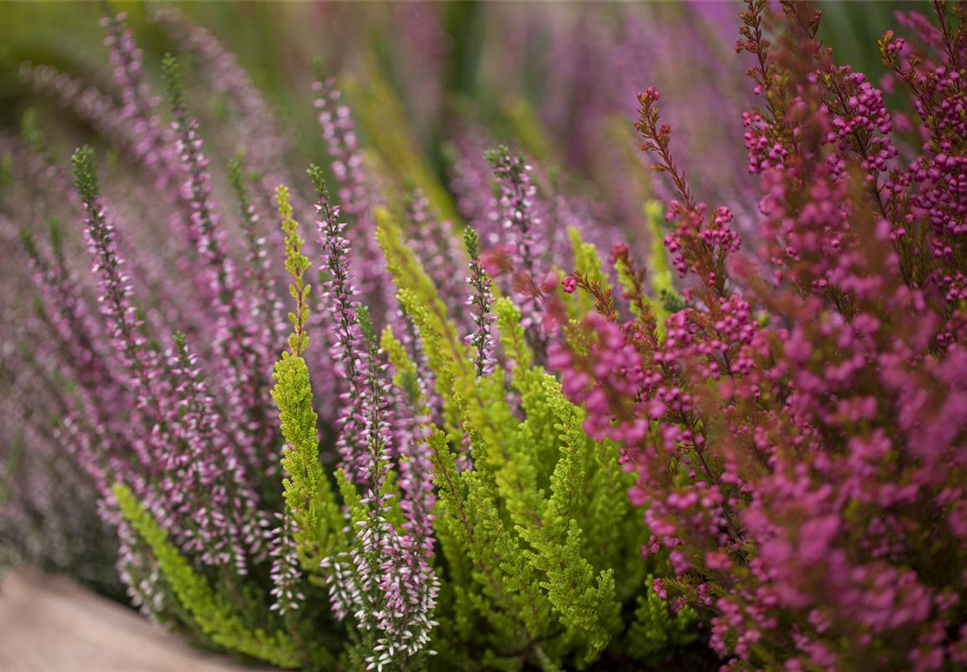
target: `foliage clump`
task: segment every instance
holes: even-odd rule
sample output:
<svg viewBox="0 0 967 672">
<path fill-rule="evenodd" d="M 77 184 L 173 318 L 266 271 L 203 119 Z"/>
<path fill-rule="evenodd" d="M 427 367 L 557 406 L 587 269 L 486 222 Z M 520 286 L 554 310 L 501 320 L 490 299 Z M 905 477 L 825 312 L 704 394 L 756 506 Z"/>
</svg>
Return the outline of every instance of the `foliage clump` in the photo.
<svg viewBox="0 0 967 672">
<path fill-rule="evenodd" d="M 284 668 L 314 670 L 473 670 L 658 669 L 674 655 L 740 670 L 953 670 L 966 664 L 967 416 L 967 143 L 967 12 L 936 1 L 934 23 L 914 13 L 899 15 L 912 40 L 887 33 L 878 43 L 890 90 L 906 87 L 905 109 L 889 112 L 883 90 L 835 59 L 818 37 L 820 13 L 789 1 L 774 15 L 763 0 L 748 0 L 740 35 L 757 104 L 740 116 L 757 211 L 704 204 L 705 181 L 685 177 L 654 86 L 640 92 L 638 122 L 613 132 L 607 187 L 595 193 L 567 170 L 529 105 L 520 100 L 506 115 L 539 162 L 469 132 L 454 137 L 448 186 L 418 151 L 402 106 L 376 60 L 365 62 L 374 86 L 320 76 L 313 86 L 317 122 L 330 162 L 296 175 L 284 126 L 224 47 L 173 9 L 153 16 L 197 67 L 184 78 L 176 55 L 161 64 L 169 110 L 161 112 L 132 33 L 108 7 L 104 23 L 118 96 L 84 93 L 30 65 L 23 72 L 83 114 L 113 144 L 104 171 L 90 146 L 75 151 L 67 171 L 33 111 L 25 115 L 20 139 L 0 138 L 0 250 L 19 246 L 26 271 L 1 278 L 12 296 L 31 296 L 1 316 L 0 382 L 16 393 L 0 399 L 0 417 L 15 430 L 3 444 L 0 496 L 7 549 L 33 556 L 38 526 L 48 531 L 50 567 L 91 567 L 79 546 L 112 557 L 130 599 L 155 622 L 199 644 Z M 659 180 L 649 180 L 621 157 L 634 131 Z M 225 98 L 200 111 L 209 144 L 194 109 L 196 76 Z M 243 128 L 225 161 L 219 114 Z M 223 174 L 236 202 L 232 215 L 220 205 Z M 70 493 L 77 509 L 48 503 L 47 492 Z M 97 517 L 97 534 L 73 533 Z"/>
</svg>

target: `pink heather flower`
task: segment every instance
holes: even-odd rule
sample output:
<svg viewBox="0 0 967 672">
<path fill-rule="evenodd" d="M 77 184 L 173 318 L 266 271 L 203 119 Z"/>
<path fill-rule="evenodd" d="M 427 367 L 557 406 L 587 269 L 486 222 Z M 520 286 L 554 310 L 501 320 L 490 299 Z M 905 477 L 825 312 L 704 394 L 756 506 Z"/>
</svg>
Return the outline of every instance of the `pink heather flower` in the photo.
<svg viewBox="0 0 967 672">
<path fill-rule="evenodd" d="M 500 222 L 511 247 L 509 262 L 513 275 L 511 288 L 522 314 L 522 325 L 527 331 L 531 344 L 539 353 L 543 351 L 546 339 L 540 328 L 538 316 L 541 311 L 538 283 L 543 265 L 541 257 L 547 243 L 544 237 L 543 222 L 537 211 L 536 190 L 530 179 L 531 166 L 525 164 L 522 155 L 512 156 L 505 146 L 488 154 L 499 192 L 496 208 L 490 216 Z"/>
<path fill-rule="evenodd" d="M 342 92 L 336 87 L 335 79 L 314 81 L 312 87 L 318 96 L 314 103 L 323 137 L 327 144 L 331 161 L 330 166 L 339 186 L 337 198 L 352 225 L 347 233 L 358 274 L 357 282 L 360 296 L 372 310 L 376 324 L 389 323 L 397 318 L 397 310 L 394 286 L 386 272 L 384 259 L 375 239 L 375 223 L 372 213 L 372 187 L 363 162 L 351 109 L 342 101 Z"/>
<path fill-rule="evenodd" d="M 152 92 L 143 75 L 143 54 L 134 41 L 133 33 L 124 26 L 125 13 L 116 14 L 105 4 L 105 16 L 101 22 L 107 33 L 103 43 L 110 49 L 110 57 L 115 81 L 121 92 L 122 106 L 119 117 L 122 123 L 129 123 L 138 140 L 133 148 L 138 158 L 146 167 L 157 175 L 157 187 L 163 191 L 170 185 L 174 185 L 178 179 L 177 159 L 171 149 L 171 142 L 155 110 L 161 102 Z"/>
<path fill-rule="evenodd" d="M 210 176 L 197 121 L 189 118 L 182 97 L 181 84 L 176 61 L 169 57 L 164 64 L 175 120 L 171 126 L 177 137 L 177 146 L 183 172 L 182 196 L 189 202 L 192 211 L 188 225 L 189 237 L 204 265 L 203 288 L 217 321 L 213 347 L 221 360 L 218 380 L 223 381 L 229 402 L 229 416 L 234 432 L 234 438 L 251 469 L 257 472 L 274 473 L 278 468 L 273 451 L 267 448 L 275 441 L 277 433 L 263 410 L 270 402 L 267 353 L 259 351 L 254 326 L 246 317 L 250 309 L 250 300 L 238 279 L 234 263 L 225 248 L 225 233 L 220 229 L 217 204 L 211 196 Z"/>
<path fill-rule="evenodd" d="M 351 246 L 344 234 L 346 223 L 340 220 L 340 207 L 330 202 L 328 192 L 323 190 L 315 207 L 319 218 L 316 222 L 320 246 L 323 251 L 323 262 L 320 268 L 326 272 L 325 292 L 322 298 L 331 317 L 332 354 L 338 375 L 344 380 L 339 393 L 340 407 L 337 423 L 338 436 L 336 446 L 340 456 L 340 465 L 348 479 L 361 481 L 365 476 L 366 455 L 360 445 L 366 420 L 361 412 L 366 373 L 363 355 L 363 337 L 358 323 L 359 296 L 352 280 L 349 258 Z"/>
</svg>

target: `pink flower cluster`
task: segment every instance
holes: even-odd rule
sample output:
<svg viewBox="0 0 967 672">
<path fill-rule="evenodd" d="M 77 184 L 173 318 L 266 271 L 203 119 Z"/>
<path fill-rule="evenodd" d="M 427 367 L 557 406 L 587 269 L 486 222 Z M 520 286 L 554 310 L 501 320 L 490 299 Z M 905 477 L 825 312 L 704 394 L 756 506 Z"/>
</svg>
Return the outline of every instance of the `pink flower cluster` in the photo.
<svg viewBox="0 0 967 672">
<path fill-rule="evenodd" d="M 108 474 L 132 483 L 162 525 L 169 529 L 184 550 L 198 553 L 204 564 L 232 564 L 240 575 L 247 573 L 246 560 L 248 552 L 259 553 L 260 534 L 256 495 L 248 489 L 245 470 L 233 442 L 218 428 L 219 418 L 182 334 L 175 335 L 173 347 L 163 353 L 145 335 L 145 322 L 134 302 L 134 288 L 118 250 L 116 231 L 99 196 L 91 150 L 79 150 L 74 157 L 77 186 L 85 210 L 85 229 L 94 273 L 101 289 L 100 308 L 109 332 L 115 364 L 107 378 L 84 382 L 87 394 L 116 393 L 116 404 L 109 414 L 116 418 L 128 416 L 127 422 L 117 424 L 117 450 L 87 453 L 91 445 L 83 441 L 80 462 L 101 488 L 101 496 L 110 501 Z M 104 411 L 76 419 L 79 425 L 96 436 L 111 436 L 110 430 L 87 424 L 109 412 Z M 122 446 L 134 453 L 126 457 Z"/>
<path fill-rule="evenodd" d="M 330 204 L 328 193 L 321 181 L 317 185 L 321 196 L 316 208 L 324 218 L 317 222 L 327 275 L 325 303 L 333 323 L 334 357 L 343 380 L 337 444 L 344 476 L 364 488 L 360 504 L 366 513 L 348 512 L 358 529 L 350 550 L 338 557 L 323 559 L 333 611 L 340 620 L 351 612 L 359 629 L 376 634 L 375 655 L 367 659 L 368 669 L 379 669 L 425 648 L 435 623 L 432 619 L 439 584 L 430 562 L 433 556 L 434 536 L 432 523 L 435 499 L 431 477 L 430 453 L 420 415 L 394 417 L 394 409 L 403 414 L 412 409 L 394 407 L 385 364 L 380 361 L 373 324 L 352 282 L 349 241 L 344 235 L 346 224 L 340 220 L 340 207 Z M 399 487 L 402 492 L 400 508 L 406 520 L 399 531 L 386 519 L 391 496 L 384 489 L 395 454 L 398 458 Z"/>
<path fill-rule="evenodd" d="M 711 647 L 730 660 L 729 669 L 757 670 L 782 660 L 785 670 L 943 670 L 967 663 L 967 631 L 962 614 L 967 592 L 967 338 L 962 288 L 964 200 L 963 72 L 967 29 L 942 28 L 928 62 L 888 36 L 882 43 L 884 59 L 909 86 L 922 123 L 923 151 L 908 160 L 892 141 L 894 125 L 880 90 L 849 68 L 836 66 L 815 38 L 818 16 L 791 2 L 775 45 L 763 39 L 765 3 L 753 0 L 744 16 L 742 49 L 757 57 L 751 74 L 764 103 L 744 116 L 750 168 L 762 180 L 760 262 L 774 271 L 767 279 L 740 251 L 728 208 L 711 211 L 695 200 L 670 151 L 671 128 L 659 122 L 657 90 L 642 93 L 640 131 L 657 170 L 668 175 L 679 196 L 667 209 L 673 228 L 664 241 L 680 274 L 688 280 L 686 307 L 667 318 L 660 338 L 653 313 L 626 320 L 616 313 L 590 313 L 579 337 L 572 331 L 552 347 L 550 364 L 562 372 L 564 391 L 587 409 L 588 434 L 620 442 L 624 465 L 639 476 L 631 494 L 653 536 L 643 553 L 668 552 L 675 579 L 655 582 L 661 598 L 700 607 L 712 616 Z M 626 288 L 625 300 L 641 302 L 635 290 Z"/>
</svg>

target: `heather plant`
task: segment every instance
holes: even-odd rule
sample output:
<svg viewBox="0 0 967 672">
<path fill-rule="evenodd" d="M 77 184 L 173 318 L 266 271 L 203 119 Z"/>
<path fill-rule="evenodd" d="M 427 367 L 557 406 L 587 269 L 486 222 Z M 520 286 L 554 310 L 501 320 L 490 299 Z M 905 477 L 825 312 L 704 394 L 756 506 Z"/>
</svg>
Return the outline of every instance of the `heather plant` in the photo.
<svg viewBox="0 0 967 672">
<path fill-rule="evenodd" d="M 962 5 L 934 2 L 936 27 L 925 18 L 905 19 L 920 31 L 916 47 L 889 33 L 879 43 L 884 63 L 909 89 L 919 122 L 905 117 L 915 148 L 893 135 L 895 125 L 881 91 L 850 67 L 838 65 L 816 36 L 821 15 L 802 3 L 784 3 L 781 18 L 770 16 L 765 2 L 749 1 L 737 50 L 753 55 L 749 74 L 761 103 L 743 115 L 750 171 L 762 180 L 759 266 L 740 254 L 729 208 L 710 208 L 700 202 L 673 158 L 671 127 L 661 122 L 656 89 L 639 94 L 642 146 L 678 194 L 668 205 L 665 244 L 685 285 L 683 304 L 660 315 L 626 249 L 616 248 L 612 257 L 632 314 L 626 317 L 611 309 L 615 289 L 579 272 L 564 281 L 563 292 L 587 292 L 597 308 L 580 323 L 565 323 L 550 362 L 563 372 L 563 390 L 588 410 L 584 426 L 591 437 L 620 443 L 623 463 L 638 477 L 631 494 L 652 535 L 645 554 L 667 550 L 674 576 L 654 580 L 660 598 L 712 615 L 711 646 L 729 660 L 729 669 L 840 670 L 955 670 L 964 664 L 964 480 L 963 303 L 957 290 L 962 264 L 957 239 L 965 209 L 960 174 L 963 143 L 962 90 L 967 29 Z"/>
<path fill-rule="evenodd" d="M 161 66 L 170 125 L 144 73 L 143 56 L 121 16 L 107 11 L 103 25 L 122 104 L 91 92 L 91 119 L 113 118 L 117 143 L 137 172 L 128 178 L 102 166 L 89 146 L 72 154 L 73 187 L 31 119 L 11 146 L 30 159 L 2 200 L 11 221 L 33 222 L 39 217 L 81 220 L 90 274 L 72 269 L 83 249 L 66 250 L 57 225 L 49 243 L 24 228 L 21 245 L 30 259 L 39 317 L 22 325 L 24 337 L 47 330 L 49 347 L 23 345 L 37 365 L 16 376 L 18 389 L 43 391 L 48 417 L 5 397 L 4 413 L 26 428 L 12 457 L 31 439 L 59 458 L 47 479 L 62 489 L 60 470 L 97 506 L 75 516 L 97 514 L 109 540 L 116 534 L 116 568 L 132 602 L 155 622 L 199 644 L 289 669 L 562 668 L 658 661 L 694 640 L 698 618 L 649 597 L 648 573 L 668 574 L 666 557 L 641 562 L 639 549 L 648 537 L 624 496 L 632 481 L 621 469 L 614 443 L 591 440 L 582 429 L 583 412 L 564 397 L 557 380 L 541 368 L 548 344 L 540 313 L 541 295 L 571 255 L 600 270 L 595 251 L 581 237 L 596 230 L 575 220 L 569 235 L 540 251 L 561 193 L 540 193 L 526 159 L 502 147 L 490 154 L 483 204 L 493 222 L 483 246 L 473 228 L 447 217 L 449 197 L 405 141 L 387 145 L 384 164 L 361 146 L 353 113 L 335 78 L 318 77 L 315 108 L 330 162 L 307 171 L 317 199 L 310 212 L 280 154 L 285 141 L 245 143 L 228 162 L 206 143 L 176 56 L 166 56 Z M 271 112 L 212 36 L 165 10 L 153 15 L 201 65 L 202 78 L 231 80 L 241 127 L 251 128 Z M 8 488 L 29 473 L 11 458 L 4 463 L 3 492 L 24 513 L 38 497 L 33 488 Z M 75 101 L 74 84 L 37 65 L 23 75 L 66 101 Z M 37 212 L 30 200 L 42 174 L 69 195 Z M 371 99 L 358 92 L 365 118 L 392 93 L 382 88 Z M 223 178 L 235 200 L 232 210 L 221 206 Z M 298 222 L 314 212 L 314 236 Z M 30 530 L 29 521 L 13 517 L 17 530 Z M 153 188 L 126 190 L 144 178 Z M 167 226 L 161 239 L 148 221 Z"/>
<path fill-rule="evenodd" d="M 25 65 L 22 78 L 87 120 L 111 147 L 74 151 L 69 166 L 34 114 L 25 115 L 20 137 L 0 135 L 0 251 L 27 262 L 0 277 L 5 297 L 34 296 L 2 312 L 0 419 L 17 431 L 0 441 L 0 549 L 80 576 L 105 593 L 116 589 L 103 564 L 113 563 L 131 601 L 156 623 L 203 646 L 284 668 L 339 670 L 498 669 L 659 669 L 677 655 L 689 669 L 710 667 L 707 647 L 735 670 L 952 670 L 966 664 L 964 454 L 967 417 L 963 235 L 965 228 L 963 77 L 967 77 L 967 14 L 934 2 L 935 19 L 900 13 L 909 42 L 888 33 L 877 45 L 888 74 L 879 89 L 819 41 L 820 14 L 804 4 L 748 1 L 738 42 L 756 104 L 734 118 L 746 150 L 748 178 L 723 186 L 720 168 L 682 159 L 653 87 L 638 94 L 638 123 L 613 121 L 616 104 L 591 66 L 631 78 L 641 24 L 630 22 L 617 44 L 598 50 L 592 21 L 567 75 L 589 85 L 588 113 L 573 147 L 556 147 L 554 112 L 518 100 L 504 110 L 513 151 L 468 116 L 458 118 L 441 167 L 425 156 L 407 121 L 407 105 L 440 112 L 434 101 L 400 101 L 380 59 L 360 58 L 364 82 L 317 68 L 309 92 L 325 159 L 303 171 L 286 125 L 223 44 L 173 9 L 152 10 L 150 18 L 178 51 L 160 63 L 165 96 L 157 96 L 126 18 L 106 8 L 103 27 L 117 93 L 106 93 L 46 66 Z M 441 39 L 425 6 L 403 23 L 430 41 L 403 66 L 440 70 Z M 633 132 L 658 178 L 650 179 L 627 144 Z M 609 179 L 596 191 L 574 166 Z M 694 117 L 684 110 L 689 142 L 701 141 Z M 226 105 L 205 106 L 197 81 Z M 907 107 L 888 112 L 885 92 Z M 590 157 L 591 138 L 607 138 Z"/>
</svg>

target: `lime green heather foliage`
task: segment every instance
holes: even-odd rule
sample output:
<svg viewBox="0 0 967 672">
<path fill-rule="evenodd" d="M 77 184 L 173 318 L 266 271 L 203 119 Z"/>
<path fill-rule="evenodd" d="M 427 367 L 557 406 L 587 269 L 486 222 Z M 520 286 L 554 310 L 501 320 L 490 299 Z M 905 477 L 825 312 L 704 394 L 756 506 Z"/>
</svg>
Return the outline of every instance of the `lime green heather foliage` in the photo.
<svg viewBox="0 0 967 672">
<path fill-rule="evenodd" d="M 304 282 L 304 274 L 312 265 L 302 251 L 304 243 L 298 232 L 298 223 L 293 220 L 288 191 L 284 186 L 279 186 L 276 193 L 285 239 L 285 269 L 292 279 L 289 290 L 297 308 L 288 315 L 294 329 L 289 338 L 290 351 L 283 353 L 274 370 L 276 383 L 271 393 L 278 407 L 283 435 L 288 445 L 283 453 L 282 466 L 288 476 L 283 479 L 283 490 L 287 509 L 296 524 L 295 540 L 304 569 L 311 571 L 317 569 L 320 561 L 330 550 L 330 536 L 342 527 L 341 517 L 330 485 L 323 471 L 319 458 L 317 416 L 312 404 L 312 393 L 307 365 L 301 355 L 310 341 L 305 327 L 309 316 L 308 296 L 312 286 Z"/>
<path fill-rule="evenodd" d="M 672 270 L 668 262 L 668 254 L 664 246 L 665 229 L 663 207 L 659 201 L 649 200 L 645 206 L 645 214 L 651 236 L 651 247 L 648 259 L 649 264 L 648 275 L 653 294 L 660 298 L 660 303 L 654 307 L 660 330 L 664 332 L 664 322 L 667 316 L 680 310 L 685 306 L 682 298 L 674 287 Z"/>
<path fill-rule="evenodd" d="M 644 566 L 638 553 L 647 536 L 624 498 L 630 478 L 619 469 L 615 446 L 589 440 L 581 428 L 584 413 L 564 398 L 556 380 L 534 364 L 515 305 L 505 297 L 493 303 L 504 356 L 511 362 L 510 371 L 500 370 L 478 379 L 432 285 L 401 238 L 400 231 L 385 211 L 377 211 L 378 238 L 398 288 L 400 302 L 418 327 L 445 409 L 446 428 L 434 427 L 430 439 L 440 497 L 438 528 L 446 564 L 441 625 L 455 661 L 481 646 L 489 664 L 512 670 L 526 663 L 544 668 L 581 667 L 599 658 L 609 643 L 622 637 L 621 605 L 645 593 Z M 673 617 L 665 606 L 661 615 L 638 609 L 639 621 L 629 633 L 630 650 L 645 651 L 656 627 L 686 627 L 687 615 Z M 397 371 L 396 383 L 409 390 L 416 371 L 390 334 L 382 339 Z M 508 390 L 519 400 L 522 417 L 507 402 Z M 458 462 L 470 458 L 474 470 L 458 469 Z M 590 252 L 582 263 L 594 264 Z"/>
<path fill-rule="evenodd" d="M 307 299 L 312 286 L 305 282 L 304 276 L 311 266 L 309 259 L 301 253 L 305 242 L 298 233 L 299 225 L 292 217 L 293 209 L 289 202 L 289 192 L 285 186 L 280 185 L 275 194 L 279 205 L 279 214 L 282 220 L 282 229 L 285 235 L 285 270 L 293 280 L 288 290 L 295 303 L 295 311 L 288 314 L 294 329 L 289 339 L 291 354 L 296 357 L 300 356 L 307 346 L 309 337 L 305 329 L 309 314 Z"/>
<path fill-rule="evenodd" d="M 298 524 L 299 531 L 296 536 L 306 569 L 315 569 L 324 550 L 329 549 L 328 536 L 341 526 L 341 519 L 334 501 L 334 496 L 320 464 L 316 423 L 317 416 L 312 406 L 312 397 L 308 370 L 303 358 L 286 353 L 275 367 L 276 386 L 273 390 L 273 396 L 279 408 L 282 431 L 289 446 L 284 452 L 282 467 L 290 475 L 282 482 L 286 503 Z"/>
<path fill-rule="evenodd" d="M 299 666 L 293 643 L 285 634 L 277 632 L 269 634 L 262 630 L 249 630 L 225 599 L 214 592 L 203 577 L 194 572 L 190 564 L 168 540 L 168 535 L 136 500 L 130 489 L 118 482 L 113 490 L 120 511 L 129 525 L 149 547 L 160 568 L 184 610 L 188 612 L 199 630 L 210 638 L 211 642 L 232 651 L 264 660 L 283 668 L 294 668 Z"/>
</svg>

